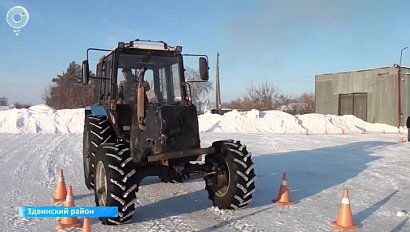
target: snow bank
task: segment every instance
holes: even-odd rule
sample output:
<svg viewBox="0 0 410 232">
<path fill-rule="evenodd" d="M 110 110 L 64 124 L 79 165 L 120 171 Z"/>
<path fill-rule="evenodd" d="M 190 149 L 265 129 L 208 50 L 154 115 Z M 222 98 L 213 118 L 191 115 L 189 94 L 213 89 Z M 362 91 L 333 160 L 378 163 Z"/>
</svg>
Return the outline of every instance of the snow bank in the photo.
<svg viewBox="0 0 410 232">
<path fill-rule="evenodd" d="M 57 111 L 50 107 L 45 105 L 37 105 L 26 109 L 13 109 L 4 111 L 0 111 L 0 133 L 82 133 L 83 129 L 84 113 L 84 109 L 57 110 Z"/>
<path fill-rule="evenodd" d="M 327 133 L 331 134 L 352 133 L 384 132 L 389 133 L 396 133 L 399 131 L 396 127 L 383 124 L 375 124 L 366 122 L 352 115 L 338 116 L 332 115 L 312 114 L 298 115 L 294 116 L 280 111 L 266 111 L 262 112 L 255 110 L 244 112 L 239 112 L 234 110 L 223 115 L 224 116 L 207 113 L 199 117 L 200 132 L 219 132 L 270 133 L 299 133 L 322 134 Z M 405 128 L 400 128 L 404 132 Z"/>
<path fill-rule="evenodd" d="M 368 123 L 351 115 L 339 116 L 332 115 L 312 114 L 298 115 L 294 116 L 280 111 L 267 111 L 261 112 L 257 110 L 253 110 L 245 112 L 234 111 L 221 115 L 207 113 L 199 116 L 199 126 L 200 132 L 221 132 L 244 133 L 301 133 L 322 134 L 327 133 L 331 134 L 376 132 L 397 133 L 397 128 L 389 125 Z M 83 129 L 84 109 L 57 110 L 45 105 L 37 105 L 26 109 L 13 109 L 0 111 L 0 133 L 82 133 Z"/>
</svg>

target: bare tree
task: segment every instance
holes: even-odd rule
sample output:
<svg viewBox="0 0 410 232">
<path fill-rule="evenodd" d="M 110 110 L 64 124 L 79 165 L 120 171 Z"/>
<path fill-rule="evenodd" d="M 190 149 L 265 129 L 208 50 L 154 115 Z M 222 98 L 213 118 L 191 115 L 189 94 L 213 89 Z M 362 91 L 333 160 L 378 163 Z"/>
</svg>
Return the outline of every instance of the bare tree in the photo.
<svg viewBox="0 0 410 232">
<path fill-rule="evenodd" d="M 212 82 L 208 81 L 209 82 L 190 82 L 190 91 L 193 104 L 197 107 L 197 111 L 202 114 L 204 109 L 206 100 L 209 93 L 213 88 L 212 86 Z M 200 76 L 198 72 L 193 70 L 194 69 L 186 68 L 186 70 L 185 75 L 188 82 L 191 81 L 196 81 L 200 80 Z"/>
<path fill-rule="evenodd" d="M 276 89 L 272 83 L 265 81 L 256 87 L 252 86 L 247 90 L 247 94 L 241 98 L 232 101 L 225 106 L 234 109 L 249 110 L 253 109 L 262 110 L 273 110 L 280 106 L 289 102 L 290 98 L 286 95 L 282 94 Z"/>
<path fill-rule="evenodd" d="M 299 96 L 299 102 L 305 105 L 305 112 L 303 113 L 311 113 L 315 112 L 315 94 L 312 92 L 305 92 Z"/>
<path fill-rule="evenodd" d="M 301 96 L 296 97 L 289 102 L 289 103 L 281 105 L 277 109 L 288 113 L 293 115 L 300 114 L 313 113 L 315 110 L 315 102 L 314 93 L 310 92 L 306 92 L 299 95 Z"/>
</svg>

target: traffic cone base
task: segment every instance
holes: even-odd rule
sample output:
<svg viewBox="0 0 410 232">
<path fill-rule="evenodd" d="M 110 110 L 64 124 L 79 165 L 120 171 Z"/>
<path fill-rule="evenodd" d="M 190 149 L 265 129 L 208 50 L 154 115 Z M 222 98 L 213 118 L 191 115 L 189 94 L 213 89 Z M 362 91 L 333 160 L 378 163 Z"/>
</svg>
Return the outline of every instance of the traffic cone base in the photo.
<svg viewBox="0 0 410 232">
<path fill-rule="evenodd" d="M 286 185 L 286 187 L 285 187 L 281 187 L 281 188 L 278 195 L 277 199 L 274 199 L 272 202 L 282 206 L 291 205 L 295 203 L 290 199 L 289 191 Z"/>
<path fill-rule="evenodd" d="M 334 221 L 330 223 L 331 227 L 332 227 L 340 231 L 356 231 L 359 227 L 355 224 L 351 225 L 353 226 L 345 227 L 338 225 L 336 221 Z"/>
<path fill-rule="evenodd" d="M 67 193 L 66 188 L 65 182 L 64 179 L 63 170 L 59 170 L 58 174 L 58 178 L 56 188 L 55 194 L 52 198 L 51 201 L 55 203 L 60 202 L 64 202 L 66 198 Z"/>
<path fill-rule="evenodd" d="M 60 229 L 73 228 L 73 227 L 77 228 L 81 228 L 81 224 L 79 220 L 76 218 L 62 218 L 64 219 L 59 219 L 57 220 L 57 224 L 56 229 Z"/>
<path fill-rule="evenodd" d="M 283 202 L 276 200 L 271 201 L 274 203 L 282 206 L 292 205 L 295 203 L 293 201 L 285 202 Z"/>
<path fill-rule="evenodd" d="M 398 139 L 398 143 L 401 143 L 399 144 L 404 143 L 404 138 L 401 136 L 399 136 Z"/>
</svg>

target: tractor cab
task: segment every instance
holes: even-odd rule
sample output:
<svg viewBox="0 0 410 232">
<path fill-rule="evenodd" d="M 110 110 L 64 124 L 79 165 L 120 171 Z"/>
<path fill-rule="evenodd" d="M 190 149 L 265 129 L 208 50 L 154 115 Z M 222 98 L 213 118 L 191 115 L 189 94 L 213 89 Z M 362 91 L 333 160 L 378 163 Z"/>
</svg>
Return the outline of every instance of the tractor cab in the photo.
<svg viewBox="0 0 410 232">
<path fill-rule="evenodd" d="M 93 107 L 100 108 L 99 112 L 104 112 L 110 120 L 118 138 L 121 138 L 128 142 L 134 155 L 135 161 L 143 163 L 147 161 L 148 156 L 165 152 L 176 151 L 188 149 L 199 148 L 200 144 L 196 109 L 189 97 L 189 84 L 185 81 L 182 48 L 178 46 L 173 47 L 161 41 L 156 42 L 136 40 L 128 43 L 119 42 L 117 48 L 109 50 L 90 48 L 87 52 L 87 59 L 83 63 L 83 83 L 89 83 L 88 51 L 109 51 L 108 55 L 102 57 L 97 65 L 96 76 L 92 77 L 94 85 L 99 91 L 99 104 Z M 207 81 L 209 77 L 207 57 L 199 55 L 187 55 L 191 56 L 199 56 L 199 72 L 201 76 L 201 81 Z"/>
</svg>

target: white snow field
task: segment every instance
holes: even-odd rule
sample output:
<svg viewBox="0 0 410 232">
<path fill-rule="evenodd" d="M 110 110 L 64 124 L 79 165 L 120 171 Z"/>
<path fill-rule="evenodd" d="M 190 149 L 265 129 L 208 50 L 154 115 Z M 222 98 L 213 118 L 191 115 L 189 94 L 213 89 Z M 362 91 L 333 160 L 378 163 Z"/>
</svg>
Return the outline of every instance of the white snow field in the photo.
<svg viewBox="0 0 410 232">
<path fill-rule="evenodd" d="M 202 146 L 210 146 L 212 141 L 231 138 L 242 141 L 253 154 L 256 176 L 256 191 L 253 195 L 253 200 L 246 208 L 234 211 L 214 209 L 204 189 L 204 182 L 200 179 L 174 184 L 160 182 L 158 178 L 148 178 L 144 180 L 137 195 L 136 213 L 131 224 L 116 226 L 104 226 L 96 219 L 91 219 L 92 231 L 334 231 L 328 224 L 336 218 L 344 187 L 348 187 L 354 222 L 360 226 L 360 231 L 410 231 L 409 213 L 410 203 L 410 167 L 410 143 L 398 143 L 397 128 L 380 124 L 370 124 L 351 116 L 335 116 L 314 114 L 295 116 L 275 111 L 263 112 L 252 111 L 248 112 L 232 112 L 223 116 L 207 114 L 200 116 L 200 125 Z M 0 207 L 0 231 L 55 231 L 56 220 L 52 219 L 26 219 L 18 217 L 17 206 L 51 206 L 50 200 L 54 193 L 57 169 L 64 169 L 66 184 L 73 184 L 74 198 L 78 206 L 94 206 L 94 195 L 84 186 L 82 166 L 82 144 L 83 110 L 56 110 L 40 104 L 27 110 L 12 109 L 0 112 L 0 195 L 2 203 Z M 276 196 L 279 188 L 282 172 L 287 172 L 291 197 L 295 204 L 286 208 L 270 203 Z M 79 229 L 68 229 L 65 231 L 82 231 Z M 307 129 L 310 135 L 304 135 Z"/>
</svg>

